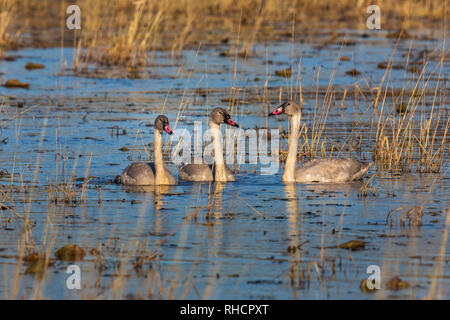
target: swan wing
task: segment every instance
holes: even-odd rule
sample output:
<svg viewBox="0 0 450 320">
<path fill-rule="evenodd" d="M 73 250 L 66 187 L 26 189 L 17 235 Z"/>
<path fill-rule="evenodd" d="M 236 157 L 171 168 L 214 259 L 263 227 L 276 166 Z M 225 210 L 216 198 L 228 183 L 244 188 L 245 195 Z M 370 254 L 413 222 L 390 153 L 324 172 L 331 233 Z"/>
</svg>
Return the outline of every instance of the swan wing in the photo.
<svg viewBox="0 0 450 320">
<path fill-rule="evenodd" d="M 325 158 L 323 159 L 318 159 L 310 161 L 306 163 L 296 170 L 295 176 L 297 182 L 319 182 L 324 183 L 343 182 L 347 182 L 361 179 L 368 169 L 370 165 L 351 158 Z"/>
</svg>

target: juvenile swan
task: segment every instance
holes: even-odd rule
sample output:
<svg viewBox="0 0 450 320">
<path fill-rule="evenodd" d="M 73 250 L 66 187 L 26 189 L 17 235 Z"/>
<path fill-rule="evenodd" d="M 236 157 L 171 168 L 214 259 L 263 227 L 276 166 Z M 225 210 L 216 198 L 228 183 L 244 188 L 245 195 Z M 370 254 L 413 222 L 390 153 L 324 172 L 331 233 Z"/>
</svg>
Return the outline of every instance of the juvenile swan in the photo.
<svg viewBox="0 0 450 320">
<path fill-rule="evenodd" d="M 174 134 L 170 127 L 169 122 L 167 117 L 163 115 L 159 115 L 155 120 L 154 129 L 154 163 L 135 162 L 127 166 L 120 177 L 120 182 L 125 185 L 133 185 L 137 186 L 150 185 L 176 185 L 177 182 L 173 175 L 163 166 L 162 145 L 162 134 L 163 130 L 170 135 Z"/>
<path fill-rule="evenodd" d="M 235 127 L 239 127 L 239 125 L 233 121 L 229 113 L 224 108 L 216 108 L 211 112 L 210 117 L 209 125 L 212 132 L 214 154 L 214 166 L 205 163 L 199 164 L 188 164 L 179 168 L 179 180 L 186 181 L 212 181 L 214 180 L 219 182 L 236 181 L 232 170 L 225 165 L 224 160 L 220 127 L 221 124 L 226 124 Z M 214 168 L 214 175 L 213 172 L 213 166 Z"/>
<path fill-rule="evenodd" d="M 296 163 L 298 142 L 300 130 L 301 116 L 301 107 L 294 101 L 290 100 L 281 105 L 269 114 L 269 116 L 284 114 L 290 115 L 291 125 L 291 132 L 288 141 L 288 154 L 282 179 L 283 182 L 293 182 L 308 183 L 312 182 L 327 183 L 335 183 L 348 182 L 361 179 L 372 163 L 364 163 L 352 158 L 326 158 L 313 160 L 303 164 L 300 168 L 296 169 Z"/>
</svg>

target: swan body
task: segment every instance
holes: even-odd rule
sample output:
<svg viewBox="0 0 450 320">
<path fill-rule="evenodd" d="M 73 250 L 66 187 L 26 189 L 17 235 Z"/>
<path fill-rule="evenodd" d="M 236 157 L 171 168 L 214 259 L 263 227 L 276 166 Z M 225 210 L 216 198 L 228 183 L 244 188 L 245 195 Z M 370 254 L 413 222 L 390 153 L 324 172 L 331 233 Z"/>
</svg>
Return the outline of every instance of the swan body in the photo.
<svg viewBox="0 0 450 320">
<path fill-rule="evenodd" d="M 364 163 L 352 158 L 324 158 L 322 159 L 318 159 L 312 160 L 295 170 L 295 181 L 302 183 L 316 182 L 323 183 L 335 183 L 350 182 L 356 180 L 360 180 L 367 172 L 371 164 Z"/>
<path fill-rule="evenodd" d="M 138 162 L 134 162 L 127 166 L 123 172 L 120 179 L 121 183 L 125 185 L 145 186 L 148 185 L 176 185 L 177 183 L 176 179 L 167 168 L 164 167 L 164 172 L 159 179 L 158 183 L 155 183 L 155 177 L 154 173 L 156 169 L 155 163 Z"/>
<path fill-rule="evenodd" d="M 187 164 L 179 168 L 178 176 L 180 181 L 215 181 L 220 182 L 235 181 L 234 173 L 230 168 L 225 165 L 224 161 L 222 143 L 222 138 L 220 128 L 220 124 L 226 124 L 235 127 L 239 127 L 239 125 L 233 121 L 228 112 L 222 108 L 215 108 L 210 115 L 210 120 L 209 124 L 212 134 L 214 153 L 214 165 L 209 165 L 205 163 L 197 164 Z"/>
<path fill-rule="evenodd" d="M 154 185 L 155 178 L 153 173 L 155 169 L 153 164 L 146 163 L 142 162 L 134 162 L 127 166 L 123 172 L 120 179 L 121 183 L 125 185 L 139 185 L 137 186 L 146 185 Z"/>
<path fill-rule="evenodd" d="M 163 185 L 176 185 L 177 181 L 167 168 L 164 167 L 162 153 L 162 131 L 164 131 L 171 135 L 173 132 L 170 128 L 168 118 L 160 114 L 155 120 L 154 133 L 154 147 L 155 163 L 150 163 L 138 162 L 132 163 L 125 168 L 119 180 L 123 185 L 134 186 Z"/>
<path fill-rule="evenodd" d="M 325 158 L 312 160 L 304 164 L 300 167 L 296 169 L 296 165 L 298 142 L 300 130 L 301 116 L 301 107 L 294 101 L 290 100 L 281 105 L 269 114 L 269 116 L 284 114 L 290 115 L 291 125 L 291 133 L 288 142 L 288 155 L 286 161 L 285 169 L 282 178 L 282 182 L 289 182 L 310 183 L 314 182 L 321 183 L 338 183 L 349 182 L 361 179 L 367 172 L 372 163 L 365 163 L 353 158 Z"/>
</svg>

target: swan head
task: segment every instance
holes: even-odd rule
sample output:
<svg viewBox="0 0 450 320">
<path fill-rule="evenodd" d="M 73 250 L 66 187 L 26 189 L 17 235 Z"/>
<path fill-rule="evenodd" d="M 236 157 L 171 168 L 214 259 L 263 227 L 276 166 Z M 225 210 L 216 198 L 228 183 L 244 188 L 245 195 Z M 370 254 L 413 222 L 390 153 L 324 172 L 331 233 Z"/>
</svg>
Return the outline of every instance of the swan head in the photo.
<svg viewBox="0 0 450 320">
<path fill-rule="evenodd" d="M 292 100 L 288 100 L 282 104 L 270 113 L 269 112 L 269 116 L 284 114 L 286 114 L 290 116 L 295 116 L 293 115 L 301 114 L 302 109 L 301 107 L 296 101 Z"/>
<path fill-rule="evenodd" d="M 210 115 L 210 120 L 214 123 L 218 125 L 222 124 L 226 124 L 237 128 L 240 126 L 235 122 L 233 121 L 231 116 L 225 109 L 218 107 L 213 110 Z"/>
<path fill-rule="evenodd" d="M 160 134 L 161 133 L 164 131 L 170 135 L 174 134 L 173 133 L 172 129 L 170 128 L 169 121 L 167 117 L 163 115 L 159 115 L 155 120 L 155 129 L 159 130 Z"/>
</svg>

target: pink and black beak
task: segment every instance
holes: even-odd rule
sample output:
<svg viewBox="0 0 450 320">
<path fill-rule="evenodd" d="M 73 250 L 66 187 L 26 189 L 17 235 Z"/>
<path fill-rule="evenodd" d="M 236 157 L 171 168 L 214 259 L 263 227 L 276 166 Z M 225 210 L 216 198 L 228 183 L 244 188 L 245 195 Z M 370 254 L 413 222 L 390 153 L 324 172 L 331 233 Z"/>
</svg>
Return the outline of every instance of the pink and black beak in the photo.
<svg viewBox="0 0 450 320">
<path fill-rule="evenodd" d="M 285 103 L 284 103 L 281 105 L 270 113 L 269 112 L 269 116 L 279 115 L 284 113 L 285 111 Z"/>
<path fill-rule="evenodd" d="M 166 123 L 164 127 L 164 131 L 165 131 L 170 135 L 174 134 L 173 133 L 172 129 L 170 127 L 169 123 Z"/>
<path fill-rule="evenodd" d="M 228 115 L 228 119 L 225 120 L 225 123 L 231 126 L 239 128 L 239 125 L 235 122 L 233 120 L 231 117 L 231 116 Z"/>
</svg>

